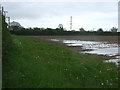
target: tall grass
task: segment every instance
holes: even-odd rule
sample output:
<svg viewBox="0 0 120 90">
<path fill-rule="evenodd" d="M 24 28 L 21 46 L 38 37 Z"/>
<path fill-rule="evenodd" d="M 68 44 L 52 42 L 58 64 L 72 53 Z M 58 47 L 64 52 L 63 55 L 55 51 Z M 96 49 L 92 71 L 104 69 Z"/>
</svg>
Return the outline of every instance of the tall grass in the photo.
<svg viewBox="0 0 120 90">
<path fill-rule="evenodd" d="M 118 77 L 117 68 L 115 64 L 109 63 L 102 63 L 103 57 L 99 56 L 88 55 L 84 54 L 80 54 L 67 49 L 67 48 L 48 43 L 38 41 L 19 36 L 13 36 L 14 38 L 14 42 L 18 48 L 14 48 L 13 51 L 10 56 L 8 62 L 4 64 L 3 73 L 3 88 L 52 88 L 117 88 L 118 86 Z"/>
<path fill-rule="evenodd" d="M 3 63 L 6 63 L 9 58 L 9 56 L 11 56 L 12 51 L 13 53 L 13 48 L 15 48 L 15 44 L 13 42 L 13 38 L 9 31 L 7 27 L 7 23 L 5 22 L 5 18 L 6 17 L 2 16 L 2 56 L 3 58 L 2 59 Z"/>
</svg>

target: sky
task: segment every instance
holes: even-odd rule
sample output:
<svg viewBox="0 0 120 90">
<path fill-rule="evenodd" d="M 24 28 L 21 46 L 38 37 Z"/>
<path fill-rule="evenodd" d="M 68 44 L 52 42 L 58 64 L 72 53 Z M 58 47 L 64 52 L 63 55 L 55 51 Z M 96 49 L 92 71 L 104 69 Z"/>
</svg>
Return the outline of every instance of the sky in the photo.
<svg viewBox="0 0 120 90">
<path fill-rule="evenodd" d="M 63 2 L 2 2 L 2 5 L 7 12 L 8 10 L 7 16 L 9 16 L 11 17 L 11 21 L 15 21 L 20 23 L 23 27 L 27 28 L 28 27 L 38 27 L 43 28 L 41 27 L 48 28 L 46 27 L 53 28 L 58 28 L 59 23 L 60 24 L 63 24 L 63 27 L 68 30 L 70 30 L 70 16 L 72 16 L 72 29 L 75 30 L 80 30 L 78 29 L 82 27 L 86 30 L 96 30 L 100 28 L 102 28 L 105 30 L 109 30 L 113 27 L 119 28 L 118 27 L 118 3 L 117 1 L 105 2 L 93 2 L 95 1 L 90 2 L 86 1 L 87 2 L 67 2 L 61 1 Z"/>
</svg>

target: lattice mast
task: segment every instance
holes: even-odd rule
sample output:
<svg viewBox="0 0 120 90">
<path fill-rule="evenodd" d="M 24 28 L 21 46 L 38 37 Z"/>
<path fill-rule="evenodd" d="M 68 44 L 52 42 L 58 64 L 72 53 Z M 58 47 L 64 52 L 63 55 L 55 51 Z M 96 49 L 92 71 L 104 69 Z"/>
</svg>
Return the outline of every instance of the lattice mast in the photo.
<svg viewBox="0 0 120 90">
<path fill-rule="evenodd" d="M 72 30 L 72 15 L 70 18 L 70 30 Z"/>
</svg>

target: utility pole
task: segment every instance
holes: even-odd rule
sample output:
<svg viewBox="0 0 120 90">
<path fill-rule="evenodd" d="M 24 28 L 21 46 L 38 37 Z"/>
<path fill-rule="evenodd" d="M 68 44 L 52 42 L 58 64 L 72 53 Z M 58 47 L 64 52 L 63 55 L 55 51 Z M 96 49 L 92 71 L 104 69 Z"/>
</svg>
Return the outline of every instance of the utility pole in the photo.
<svg viewBox="0 0 120 90">
<path fill-rule="evenodd" d="M 9 30 L 10 28 L 10 17 L 6 17 L 8 16 L 6 15 L 8 12 L 9 11 L 4 11 L 3 5 L 2 7 L 0 3 L 0 14 L 1 12 L 3 16 L 4 14 L 5 20 L 5 22 L 7 18 L 8 26 Z"/>
<path fill-rule="evenodd" d="M 70 18 L 70 30 L 72 30 L 72 15 Z"/>
<path fill-rule="evenodd" d="M 6 18 L 6 13 L 8 13 L 8 11 L 3 11 L 4 14 L 3 14 Z"/>
<path fill-rule="evenodd" d="M 4 14 L 4 9 L 2 5 L 2 12 L 1 10 L 2 14 L 3 16 Z"/>
<path fill-rule="evenodd" d="M 6 17 L 8 20 L 8 27 L 10 30 L 10 17 Z"/>
<path fill-rule="evenodd" d="M 3 15 L 5 16 L 5 20 L 6 20 L 6 13 L 8 13 L 8 11 L 4 11 L 3 5 L 2 7 L 0 5 L 0 9 L 2 14 Z M 2 8 L 2 11 L 1 9 Z"/>
<path fill-rule="evenodd" d="M 0 3 L 0 12 L 2 15 L 2 7 Z"/>
<path fill-rule="evenodd" d="M 10 29 L 10 17 L 8 17 L 8 23 Z"/>
<path fill-rule="evenodd" d="M 3 16 L 3 7 L 1 5 L 1 13 Z"/>
</svg>

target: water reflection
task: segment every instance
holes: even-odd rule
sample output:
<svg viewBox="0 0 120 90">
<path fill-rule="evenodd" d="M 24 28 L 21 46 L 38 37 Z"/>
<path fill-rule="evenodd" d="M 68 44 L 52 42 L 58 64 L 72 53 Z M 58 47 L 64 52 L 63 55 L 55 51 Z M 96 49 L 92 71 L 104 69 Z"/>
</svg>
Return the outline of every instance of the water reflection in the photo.
<svg viewBox="0 0 120 90">
<path fill-rule="evenodd" d="M 120 54 L 118 53 L 118 49 L 120 49 L 120 48 L 117 43 L 109 44 L 111 43 L 103 42 L 90 41 L 86 41 L 74 40 L 66 40 L 54 39 L 50 39 L 53 41 L 58 41 L 56 42 L 61 41 L 63 42 L 61 43 L 65 43 L 67 46 L 71 47 L 75 46 L 73 47 L 78 47 L 79 46 L 83 48 L 81 49 L 85 50 L 80 52 L 83 53 L 96 54 L 100 55 L 115 56 L 117 56 L 115 58 L 108 60 L 104 61 L 106 62 L 110 62 L 115 63 L 118 65 L 119 60 L 120 58 Z"/>
<path fill-rule="evenodd" d="M 82 53 L 96 54 L 102 55 L 113 56 L 118 55 L 118 47 L 113 47 L 115 48 L 112 47 L 108 48 L 98 48 L 92 51 L 86 51 Z"/>
<path fill-rule="evenodd" d="M 120 66 L 120 56 L 116 56 L 114 59 L 106 60 L 103 62 L 114 63 L 118 66 Z"/>
</svg>

